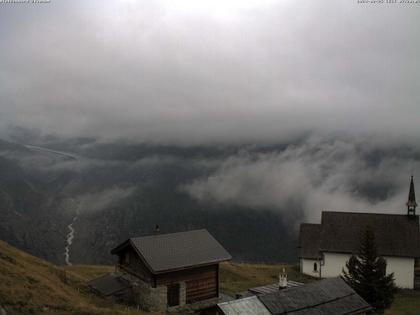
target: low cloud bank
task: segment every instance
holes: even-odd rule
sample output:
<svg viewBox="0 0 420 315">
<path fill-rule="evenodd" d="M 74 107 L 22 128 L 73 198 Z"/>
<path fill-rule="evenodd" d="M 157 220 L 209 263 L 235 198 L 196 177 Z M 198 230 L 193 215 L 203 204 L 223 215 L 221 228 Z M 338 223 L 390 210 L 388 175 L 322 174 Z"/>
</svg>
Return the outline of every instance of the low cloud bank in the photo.
<svg viewBox="0 0 420 315">
<path fill-rule="evenodd" d="M 386 212 L 405 213 L 409 177 L 414 170 L 419 169 L 419 160 L 415 158 L 415 152 L 410 153 L 398 148 L 386 148 L 367 141 L 357 141 L 341 140 L 327 141 L 313 136 L 301 145 L 291 145 L 283 151 L 264 153 L 249 151 L 233 156 L 223 161 L 214 173 L 207 177 L 198 179 L 181 188 L 200 202 L 206 202 L 273 209 L 286 213 L 303 211 L 306 220 L 318 222 L 321 210 L 348 211 Z"/>
<path fill-rule="evenodd" d="M 85 212 L 94 212 L 106 209 L 107 207 L 119 205 L 121 201 L 127 198 L 134 192 L 135 188 L 134 187 L 124 188 L 118 187 L 114 187 L 105 190 L 93 193 L 89 193 L 77 196 L 75 199 L 79 206 L 80 211 Z"/>
</svg>

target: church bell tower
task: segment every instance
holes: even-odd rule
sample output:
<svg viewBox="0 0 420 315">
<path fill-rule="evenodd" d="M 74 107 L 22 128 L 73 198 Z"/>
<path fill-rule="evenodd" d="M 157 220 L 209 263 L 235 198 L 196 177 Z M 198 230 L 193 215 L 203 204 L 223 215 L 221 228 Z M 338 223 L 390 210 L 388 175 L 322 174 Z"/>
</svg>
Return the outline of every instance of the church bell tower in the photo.
<svg viewBox="0 0 420 315">
<path fill-rule="evenodd" d="M 406 204 L 407 206 L 407 215 L 416 215 L 416 209 L 417 205 L 415 197 L 415 191 L 414 187 L 413 176 L 411 176 L 410 186 L 409 191 L 408 200 Z"/>
</svg>

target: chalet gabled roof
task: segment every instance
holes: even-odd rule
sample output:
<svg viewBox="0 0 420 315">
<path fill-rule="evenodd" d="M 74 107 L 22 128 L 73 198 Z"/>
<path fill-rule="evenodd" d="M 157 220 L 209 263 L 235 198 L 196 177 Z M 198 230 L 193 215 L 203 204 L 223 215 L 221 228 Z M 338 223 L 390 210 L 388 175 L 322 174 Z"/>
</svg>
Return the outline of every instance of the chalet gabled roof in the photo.
<svg viewBox="0 0 420 315">
<path fill-rule="evenodd" d="M 149 269 L 154 274 L 200 266 L 216 263 L 223 261 L 230 260 L 231 256 L 207 230 L 197 230 L 167 234 L 159 234 L 141 237 L 131 238 L 111 251 L 112 254 L 116 254 L 125 248 L 125 246 L 132 246 Z"/>
<path fill-rule="evenodd" d="M 322 214 L 320 236 L 319 251 L 324 252 L 359 253 L 360 239 L 367 227 L 373 230 L 379 255 L 384 256 L 415 257 L 420 257 L 420 247 L 419 216 L 413 216 L 390 214 L 359 213 L 349 212 L 336 212 L 324 211 Z"/>
<path fill-rule="evenodd" d="M 270 312 L 274 315 L 288 314 L 293 315 L 334 315 L 363 314 L 373 308 L 366 302 L 350 287 L 340 278 L 330 278 L 305 285 L 283 290 L 273 293 L 258 296 L 259 299 Z"/>
<path fill-rule="evenodd" d="M 319 224 L 308 224 L 304 223 L 300 225 L 299 244 L 299 258 L 316 259 L 320 259 L 321 257 L 319 250 L 320 237 L 321 225 Z"/>
</svg>

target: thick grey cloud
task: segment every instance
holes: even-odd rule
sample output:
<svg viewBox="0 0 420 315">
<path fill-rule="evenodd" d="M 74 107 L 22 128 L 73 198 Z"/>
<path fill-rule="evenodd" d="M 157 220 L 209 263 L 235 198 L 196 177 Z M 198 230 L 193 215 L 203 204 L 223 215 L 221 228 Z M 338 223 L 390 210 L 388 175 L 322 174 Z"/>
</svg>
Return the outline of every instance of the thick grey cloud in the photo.
<svg viewBox="0 0 420 315">
<path fill-rule="evenodd" d="M 388 213 L 405 213 L 408 190 L 409 174 L 418 174 L 420 163 L 415 150 L 404 151 L 402 147 L 388 148 L 365 139 L 342 139 L 329 141 L 315 136 L 301 144 L 291 145 L 284 151 L 274 151 L 267 153 L 245 151 L 241 154 L 233 156 L 223 161 L 216 171 L 207 177 L 196 180 L 182 188 L 194 198 L 205 203 L 214 203 L 218 205 L 235 205 L 253 207 L 257 209 L 275 209 L 289 215 L 294 212 L 303 212 L 306 219 L 313 222 L 319 222 L 321 210 L 350 211 Z"/>
<path fill-rule="evenodd" d="M 40 128 L 44 132 L 71 136 L 84 135 L 106 138 L 128 137 L 135 140 L 192 143 L 214 141 L 269 141 L 282 139 L 306 131 L 333 132 L 337 131 L 412 136 L 419 132 L 420 60 L 420 13 L 418 5 L 363 5 L 352 1 L 196 1 L 89 1 L 55 1 L 42 5 L 4 4 L 0 5 L 0 89 L 1 127 L 6 128 L 12 124 Z"/>
</svg>

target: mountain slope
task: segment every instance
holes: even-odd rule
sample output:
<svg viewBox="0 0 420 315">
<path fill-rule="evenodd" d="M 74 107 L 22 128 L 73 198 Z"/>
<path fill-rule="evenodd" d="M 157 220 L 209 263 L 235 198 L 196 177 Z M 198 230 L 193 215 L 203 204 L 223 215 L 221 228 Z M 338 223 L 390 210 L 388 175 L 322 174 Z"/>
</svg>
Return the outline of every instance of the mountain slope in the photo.
<svg viewBox="0 0 420 315">
<path fill-rule="evenodd" d="M 255 209 L 251 206 L 223 204 L 215 202 L 201 202 L 192 197 L 183 187 L 197 180 L 206 179 L 223 160 L 239 149 L 234 147 L 183 147 L 140 145 L 119 143 L 103 144 L 71 142 L 51 143 L 36 143 L 39 147 L 0 141 L 0 239 L 27 252 L 57 264 L 64 264 L 66 242 L 70 223 L 75 231 L 73 242 L 69 248 L 70 262 L 74 264 L 109 264 L 113 261 L 108 252 L 119 243 L 130 237 L 150 234 L 158 223 L 163 233 L 205 228 L 224 245 L 237 261 L 260 262 L 293 262 L 296 257 L 296 228 L 300 212 L 299 208 L 293 207 L 293 214 L 288 215 L 267 206 Z M 61 152 L 72 152 L 66 157 Z M 76 160 L 68 156 L 77 156 Z"/>
<path fill-rule="evenodd" d="M 60 261 L 64 248 L 66 225 L 67 222 L 64 211 L 59 211 L 63 198 L 60 194 L 55 194 L 44 189 L 35 177 L 29 175 L 25 171 L 16 161 L 6 158 L 0 156 L 0 218 L 0 239 L 6 240 L 11 244 L 40 257 L 53 261 Z"/>
<path fill-rule="evenodd" d="M 127 311 L 124 306 L 116 304 L 96 296 L 89 291 L 85 284 L 85 279 L 83 275 L 78 275 L 76 272 L 68 271 L 19 250 L 0 240 L 0 313 L 13 314 L 146 314 L 140 311 Z"/>
</svg>

